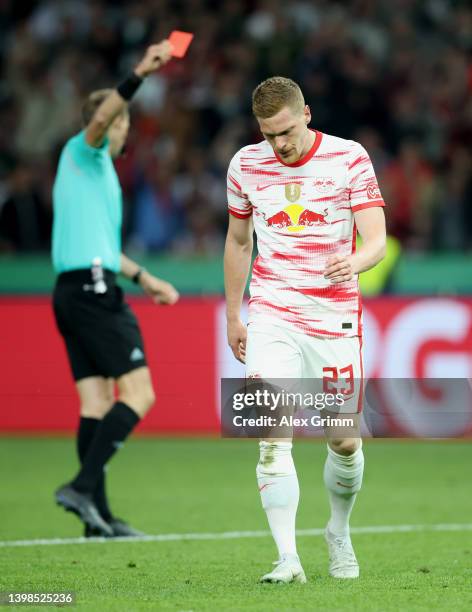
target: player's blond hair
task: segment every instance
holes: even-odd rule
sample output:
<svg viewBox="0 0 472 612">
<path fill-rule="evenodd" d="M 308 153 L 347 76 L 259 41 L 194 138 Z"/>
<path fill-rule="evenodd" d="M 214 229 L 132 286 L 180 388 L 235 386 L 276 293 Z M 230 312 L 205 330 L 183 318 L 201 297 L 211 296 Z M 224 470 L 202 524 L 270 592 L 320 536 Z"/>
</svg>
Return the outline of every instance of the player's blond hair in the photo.
<svg viewBox="0 0 472 612">
<path fill-rule="evenodd" d="M 287 106 L 296 113 L 302 113 L 305 105 L 303 94 L 298 84 L 289 78 L 279 76 L 275 76 L 267 79 L 259 84 L 254 90 L 252 96 L 252 108 L 254 115 L 258 118 L 264 119 L 269 118 L 277 114 L 283 108 Z"/>
</svg>

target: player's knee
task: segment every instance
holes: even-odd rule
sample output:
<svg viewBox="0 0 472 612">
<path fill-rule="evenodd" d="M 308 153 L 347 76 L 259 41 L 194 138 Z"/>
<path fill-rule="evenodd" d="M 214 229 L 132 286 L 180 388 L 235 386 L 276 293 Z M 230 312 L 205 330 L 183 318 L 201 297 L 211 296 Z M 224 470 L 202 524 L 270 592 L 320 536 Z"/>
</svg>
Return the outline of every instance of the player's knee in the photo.
<svg viewBox="0 0 472 612">
<path fill-rule="evenodd" d="M 262 441 L 259 443 L 260 449 L 260 456 L 256 471 L 258 477 L 273 475 L 280 476 L 294 474 L 295 468 L 291 452 L 292 448 L 292 442 L 286 442 L 276 441 L 270 442 Z"/>
<path fill-rule="evenodd" d="M 360 443 L 359 439 L 355 438 L 341 438 L 337 439 L 335 438 L 329 440 L 329 444 L 332 450 L 338 454 L 348 456 L 354 454 L 359 447 Z"/>
<path fill-rule="evenodd" d="M 113 397 L 103 396 L 103 397 L 92 399 L 87 400 L 86 402 L 82 401 L 80 412 L 82 417 L 92 418 L 97 419 L 102 419 L 109 410 L 114 401 Z"/>
<path fill-rule="evenodd" d="M 143 391 L 142 400 L 142 404 L 144 408 L 145 412 L 147 412 L 151 409 L 154 404 L 156 400 L 155 392 L 154 391 L 152 385 L 148 385 Z"/>
<path fill-rule="evenodd" d="M 155 394 L 152 385 L 143 385 L 139 388 L 128 389 L 123 391 L 119 394 L 119 400 L 125 403 L 137 412 L 140 417 L 143 417 L 151 408 L 155 401 Z"/>
<path fill-rule="evenodd" d="M 151 377 L 148 368 L 140 368 L 122 376 L 117 381 L 119 400 L 127 404 L 141 417 L 146 414 L 155 402 L 155 397 Z"/>
</svg>

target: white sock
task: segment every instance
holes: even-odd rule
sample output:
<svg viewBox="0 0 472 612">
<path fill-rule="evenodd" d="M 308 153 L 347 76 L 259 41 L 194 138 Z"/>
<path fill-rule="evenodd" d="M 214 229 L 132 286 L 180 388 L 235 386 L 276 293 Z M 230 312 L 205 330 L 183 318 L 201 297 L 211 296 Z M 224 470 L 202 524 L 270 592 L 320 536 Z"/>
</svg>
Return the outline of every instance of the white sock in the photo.
<svg viewBox="0 0 472 612">
<path fill-rule="evenodd" d="M 324 481 L 328 491 L 331 510 L 331 517 L 328 525 L 330 532 L 338 536 L 349 535 L 349 521 L 351 513 L 356 497 L 357 492 L 361 489 L 364 466 L 364 457 L 361 445 L 352 455 L 347 456 L 341 455 L 335 452 L 328 446 L 328 454 L 324 469 Z"/>
<path fill-rule="evenodd" d="M 258 485 L 261 497 L 262 505 L 266 513 L 271 531 L 279 553 L 279 559 L 284 555 L 296 555 L 295 522 L 299 499 L 299 485 L 294 463 L 291 454 L 292 442 L 268 442 L 260 441 L 260 459 L 256 470 Z"/>
</svg>

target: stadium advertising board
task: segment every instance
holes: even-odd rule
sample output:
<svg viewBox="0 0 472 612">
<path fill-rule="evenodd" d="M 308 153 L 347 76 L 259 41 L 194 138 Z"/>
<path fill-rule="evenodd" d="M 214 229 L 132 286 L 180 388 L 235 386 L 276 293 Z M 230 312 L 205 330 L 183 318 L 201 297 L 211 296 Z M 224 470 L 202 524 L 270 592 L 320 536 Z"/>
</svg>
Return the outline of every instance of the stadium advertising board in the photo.
<svg viewBox="0 0 472 612">
<path fill-rule="evenodd" d="M 472 406 L 469 381 L 472 377 L 472 299 L 442 298 L 380 298 L 364 303 L 364 373 L 366 379 L 382 379 L 384 387 L 376 390 L 375 398 L 366 394 L 366 401 L 374 404 L 374 417 L 381 420 L 381 435 L 443 437 L 459 437 L 472 434 Z M 155 383 L 157 402 L 138 429 L 142 432 L 169 434 L 220 434 L 220 382 L 221 378 L 241 378 L 244 370 L 234 359 L 226 345 L 223 303 L 218 299 L 184 299 L 171 309 L 158 308 L 142 299 L 133 299 L 133 306 L 142 326 L 149 360 Z M 10 322 L 3 326 L 0 370 L 2 374 L 0 431 L 35 432 L 71 432 L 76 428 L 77 410 L 75 393 L 61 340 L 55 332 L 50 302 L 45 298 L 10 297 L 0 300 L 1 320 Z M 437 407 L 451 389 L 439 380 L 459 379 L 468 385 L 462 385 L 462 410 L 438 419 Z M 396 384 L 394 393 L 387 383 L 398 379 L 427 379 L 419 387 L 419 395 L 412 403 L 410 386 Z"/>
</svg>

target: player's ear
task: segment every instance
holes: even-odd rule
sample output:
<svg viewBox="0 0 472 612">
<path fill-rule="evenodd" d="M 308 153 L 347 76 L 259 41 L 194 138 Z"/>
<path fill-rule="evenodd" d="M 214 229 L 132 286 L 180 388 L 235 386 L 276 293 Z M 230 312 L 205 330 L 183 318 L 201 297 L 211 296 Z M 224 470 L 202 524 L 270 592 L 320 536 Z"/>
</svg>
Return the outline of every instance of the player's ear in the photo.
<svg viewBox="0 0 472 612">
<path fill-rule="evenodd" d="M 310 125 L 309 124 L 311 121 L 311 113 L 310 109 L 308 105 L 305 105 L 304 110 L 304 117 L 306 125 Z"/>
</svg>

